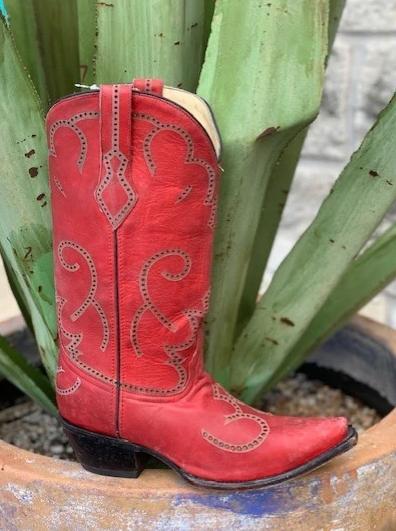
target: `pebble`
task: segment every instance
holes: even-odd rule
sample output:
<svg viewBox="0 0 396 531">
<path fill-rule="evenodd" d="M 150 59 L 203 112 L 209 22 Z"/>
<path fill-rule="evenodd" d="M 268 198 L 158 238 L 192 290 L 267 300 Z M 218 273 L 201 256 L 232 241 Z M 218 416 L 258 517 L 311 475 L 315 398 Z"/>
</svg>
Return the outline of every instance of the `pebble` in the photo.
<svg viewBox="0 0 396 531">
<path fill-rule="evenodd" d="M 49 451 L 50 449 L 50 452 L 57 456 L 63 453 L 65 450 L 64 446 L 61 444 L 57 444 L 50 446 Z"/>
</svg>

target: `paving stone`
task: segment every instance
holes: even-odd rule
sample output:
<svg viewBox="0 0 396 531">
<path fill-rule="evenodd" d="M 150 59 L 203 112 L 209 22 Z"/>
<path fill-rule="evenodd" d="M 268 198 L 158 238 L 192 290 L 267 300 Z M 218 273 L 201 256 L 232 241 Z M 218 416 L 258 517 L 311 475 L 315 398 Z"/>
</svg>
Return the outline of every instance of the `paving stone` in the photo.
<svg viewBox="0 0 396 531">
<path fill-rule="evenodd" d="M 269 263 L 269 270 L 273 272 L 308 226 L 313 220 L 322 202 L 329 192 L 342 167 L 337 165 L 331 164 L 321 163 L 314 167 L 310 164 L 308 165 L 302 162 L 299 166 L 292 186 L 284 212 L 279 231 Z"/>
<path fill-rule="evenodd" d="M 356 110 L 354 114 L 354 128 L 355 144 L 358 145 L 365 134 L 373 124 L 378 114 L 388 102 L 394 93 L 396 85 L 396 35 L 393 39 L 378 40 L 374 47 L 370 42 L 365 44 L 363 52 L 363 59 L 355 84 L 357 89 Z"/>
<path fill-rule="evenodd" d="M 348 155 L 349 148 L 348 139 L 348 125 L 349 114 L 348 110 L 349 76 L 351 68 L 351 45 L 344 39 L 338 38 L 336 42 L 329 62 L 324 91 L 319 117 L 311 126 L 304 148 L 303 155 L 313 158 L 327 158 L 337 160 L 345 160 Z"/>
<path fill-rule="evenodd" d="M 396 26 L 396 0 L 347 0 L 342 19 L 340 29 L 343 31 L 361 31 L 365 32 L 382 31 L 394 31 Z"/>
</svg>

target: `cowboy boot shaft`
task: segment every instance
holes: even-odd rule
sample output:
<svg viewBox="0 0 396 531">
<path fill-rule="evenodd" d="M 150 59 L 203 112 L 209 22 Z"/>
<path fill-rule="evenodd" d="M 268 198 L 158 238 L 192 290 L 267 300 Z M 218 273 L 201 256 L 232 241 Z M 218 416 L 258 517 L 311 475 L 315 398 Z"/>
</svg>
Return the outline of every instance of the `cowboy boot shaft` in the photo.
<svg viewBox="0 0 396 531">
<path fill-rule="evenodd" d="M 202 320 L 208 306 L 212 243 L 219 169 L 214 148 L 205 130 L 184 108 L 160 97 L 161 84 L 154 87 L 157 94 L 137 92 L 132 85 L 105 85 L 98 91 L 77 95 L 61 101 L 52 108 L 47 119 L 54 230 L 54 253 L 59 329 L 60 360 L 57 382 L 58 402 L 61 414 L 70 421 L 109 434 L 119 433 L 119 412 L 124 393 L 162 400 L 187 391 L 201 369 Z M 93 412 L 87 423 L 87 410 Z"/>
</svg>

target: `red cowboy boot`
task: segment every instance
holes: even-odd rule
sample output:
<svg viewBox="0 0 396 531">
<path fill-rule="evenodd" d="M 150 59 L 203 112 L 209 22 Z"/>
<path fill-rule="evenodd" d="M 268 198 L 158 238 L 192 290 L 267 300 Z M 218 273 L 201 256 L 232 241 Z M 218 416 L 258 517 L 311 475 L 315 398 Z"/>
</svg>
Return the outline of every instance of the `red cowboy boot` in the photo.
<svg viewBox="0 0 396 531">
<path fill-rule="evenodd" d="M 218 161 L 219 139 L 208 107 L 199 97 L 177 89 L 164 88 L 159 80 L 137 80 L 134 84 L 104 85 L 97 90 L 70 96 L 55 104 L 47 119 L 54 230 L 54 249 L 60 350 L 57 383 L 58 404 L 67 434 L 82 465 L 90 471 L 117 476 L 138 477 L 148 454 L 157 457 L 194 484 L 224 488 L 260 487 L 277 483 L 317 467 L 355 444 L 357 435 L 344 418 L 299 418 L 274 416 L 251 408 L 234 398 L 204 372 L 202 361 L 202 322 L 208 306 L 209 284 L 219 171 Z"/>
</svg>

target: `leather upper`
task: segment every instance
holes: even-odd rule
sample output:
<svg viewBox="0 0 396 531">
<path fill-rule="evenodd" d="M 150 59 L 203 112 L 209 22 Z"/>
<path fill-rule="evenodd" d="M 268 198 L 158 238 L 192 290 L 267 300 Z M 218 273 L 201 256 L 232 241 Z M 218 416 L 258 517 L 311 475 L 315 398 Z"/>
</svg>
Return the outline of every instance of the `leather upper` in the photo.
<svg viewBox="0 0 396 531">
<path fill-rule="evenodd" d="M 217 481 L 244 481 L 280 473 L 302 464 L 337 444 L 347 433 L 346 419 L 298 419 L 274 416 L 260 412 L 237 401 L 202 371 L 203 337 L 202 324 L 209 305 L 210 288 L 209 284 L 220 170 L 213 146 L 205 130 L 188 111 L 161 96 L 162 84 L 159 80 L 139 80 L 134 84 L 101 86 L 99 91 L 76 95 L 58 102 L 49 112 L 47 122 L 54 230 L 54 256 L 60 352 L 57 380 L 57 396 L 61 415 L 74 424 L 99 433 L 121 437 L 158 451 L 192 474 Z"/>
</svg>

